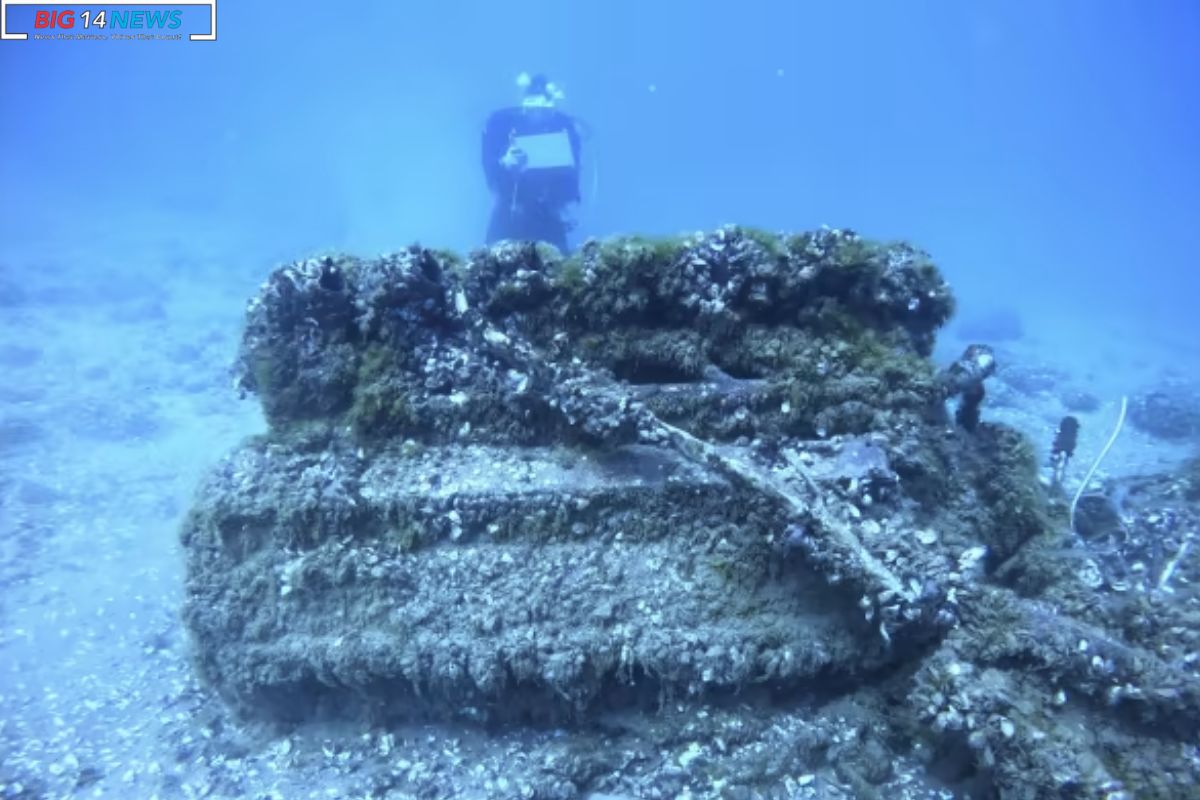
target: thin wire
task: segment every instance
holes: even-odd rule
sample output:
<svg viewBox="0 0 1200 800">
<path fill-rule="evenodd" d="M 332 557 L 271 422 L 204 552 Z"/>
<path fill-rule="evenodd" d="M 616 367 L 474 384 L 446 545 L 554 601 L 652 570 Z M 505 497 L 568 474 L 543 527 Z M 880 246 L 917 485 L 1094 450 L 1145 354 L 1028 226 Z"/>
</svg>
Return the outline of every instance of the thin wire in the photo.
<svg viewBox="0 0 1200 800">
<path fill-rule="evenodd" d="M 1121 402 L 1121 409 L 1117 423 L 1105 446 L 1092 464 L 1088 472 L 1076 492 L 1071 502 L 1070 509 L 1070 530 L 1075 531 L 1075 515 L 1077 503 L 1085 490 L 1098 467 L 1115 442 L 1122 428 L 1126 415 L 1128 400 L 1123 396 Z"/>
</svg>

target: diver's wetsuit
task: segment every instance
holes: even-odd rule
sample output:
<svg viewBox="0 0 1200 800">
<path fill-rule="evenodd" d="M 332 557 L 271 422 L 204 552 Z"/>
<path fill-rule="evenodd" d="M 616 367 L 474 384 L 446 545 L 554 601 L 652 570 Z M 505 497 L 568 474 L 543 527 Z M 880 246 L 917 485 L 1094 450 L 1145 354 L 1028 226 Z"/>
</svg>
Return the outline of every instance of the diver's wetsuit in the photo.
<svg viewBox="0 0 1200 800">
<path fill-rule="evenodd" d="M 579 180 L 580 140 L 573 118 L 557 109 L 540 107 L 513 107 L 494 112 L 487 121 L 482 139 L 482 160 L 487 183 L 494 196 L 494 205 L 487 232 L 488 245 L 503 239 L 546 241 L 567 253 L 567 225 L 562 212 L 569 203 L 580 201 Z M 567 131 L 575 163 L 574 167 L 510 170 L 499 162 L 509 149 L 511 137 L 560 132 Z"/>
</svg>

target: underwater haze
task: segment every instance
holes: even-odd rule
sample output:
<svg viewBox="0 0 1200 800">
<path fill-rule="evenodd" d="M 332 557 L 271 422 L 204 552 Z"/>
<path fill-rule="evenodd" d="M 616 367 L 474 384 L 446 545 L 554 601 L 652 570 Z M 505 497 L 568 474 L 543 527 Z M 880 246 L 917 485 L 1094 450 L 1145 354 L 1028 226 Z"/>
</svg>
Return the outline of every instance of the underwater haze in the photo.
<svg viewBox="0 0 1200 800">
<path fill-rule="evenodd" d="M 1200 196 L 1199 8 L 1184 0 L 1162 2 L 678 3 L 358 3 L 345 11 L 324 3 L 225 4 L 220 9 L 218 42 L 185 47 L 11 46 L 3 50 L 4 242 L 119 231 L 132 238 L 177 238 L 183 250 L 203 226 L 256 252 L 283 258 L 321 247 L 378 252 L 411 242 L 464 249 L 480 244 L 488 203 L 475 150 L 486 113 L 516 100 L 515 75 L 524 70 L 546 72 L 566 89 L 566 109 L 587 124 L 581 235 L 668 234 L 732 222 L 774 230 L 828 225 L 913 240 L 936 255 L 965 303 L 1002 306 L 1194 340 Z"/>
<path fill-rule="evenodd" d="M 1200 4 L 1189 0 L 800 1 L 560 0 L 316 3 L 219 0 L 216 41 L 0 41 L 0 798 L 551 798 L 555 799 L 861 797 L 940 798 L 1192 796 L 1200 768 L 1200 410 Z M 487 240 L 490 215 L 508 201 L 490 192 L 480 148 L 489 114 L 522 103 L 518 76 L 548 76 L 582 140 L 570 254 Z M 32 30 L 37 5 L 7 8 L 8 29 Z M 193 31 L 205 30 L 204 7 L 166 5 Z"/>
</svg>

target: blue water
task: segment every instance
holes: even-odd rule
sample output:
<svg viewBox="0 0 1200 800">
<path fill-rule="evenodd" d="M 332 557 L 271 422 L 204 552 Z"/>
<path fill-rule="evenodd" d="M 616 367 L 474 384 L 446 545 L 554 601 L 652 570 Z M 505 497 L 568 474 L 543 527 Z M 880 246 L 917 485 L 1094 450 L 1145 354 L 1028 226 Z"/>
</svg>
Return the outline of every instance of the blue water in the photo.
<svg viewBox="0 0 1200 800">
<path fill-rule="evenodd" d="M 1168 333 L 1196 332 L 1192 307 L 1199 293 L 1200 209 L 1200 8 L 1190 2 L 786 3 L 650 3 L 622 2 L 413 4 L 392 2 L 220 4 L 218 42 L 128 46 L 109 43 L 7 43 L 1 50 L 3 241 L 69 232 L 83 216 L 99 227 L 168 229 L 184 243 L 195 228 L 222 229 L 263 253 L 294 254 L 325 245 L 374 252 L 414 241 L 466 249 L 480 242 L 488 205 L 475 151 L 486 113 L 515 99 L 514 76 L 522 70 L 544 70 L 566 87 L 567 108 L 590 128 L 580 234 L 671 233 L 736 221 L 778 230 L 841 225 L 873 236 L 910 238 L 935 254 L 966 303 L 1019 305 L 1064 315 L 1135 320 Z"/>
<path fill-rule="evenodd" d="M 200 474 L 262 422 L 253 403 L 238 404 L 227 383 L 245 301 L 277 261 L 335 248 L 371 255 L 413 243 L 466 250 L 482 244 L 490 203 L 479 164 L 479 137 L 488 112 L 517 101 L 516 74 L 544 70 L 566 90 L 564 106 L 586 129 L 578 241 L 621 233 L 672 234 L 736 223 L 774 230 L 848 226 L 871 238 L 906 238 L 934 255 L 961 301 L 959 324 L 1000 320 L 1020 332 L 1011 355 L 1048 365 L 1102 404 L 1084 423 L 1079 462 L 1088 464 L 1110 430 L 1120 395 L 1150 388 L 1165 374 L 1200 381 L 1200 5 L 1189 0 L 1020 2 L 508 2 L 221 2 L 217 42 L 0 41 L 0 658 L 0 794 L 42 775 L 61 797 L 79 763 L 98 765 L 104 776 L 86 796 L 145 797 L 164 783 L 150 765 L 176 758 L 194 683 L 177 619 L 182 575 L 176 532 Z M 1063 408 L 1049 395 L 1006 413 L 1045 447 Z M 1113 471 L 1158 467 L 1167 449 L 1131 432 L 1108 458 Z M 962 351 L 951 329 L 938 356 Z M 184 17 L 197 30 L 197 8 Z"/>
</svg>

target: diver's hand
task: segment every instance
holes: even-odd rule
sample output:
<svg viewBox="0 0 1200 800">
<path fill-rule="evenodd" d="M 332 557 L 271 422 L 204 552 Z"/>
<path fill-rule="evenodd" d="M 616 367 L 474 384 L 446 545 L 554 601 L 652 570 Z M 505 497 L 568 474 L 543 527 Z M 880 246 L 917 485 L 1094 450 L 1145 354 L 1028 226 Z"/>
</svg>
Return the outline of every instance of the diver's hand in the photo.
<svg viewBox="0 0 1200 800">
<path fill-rule="evenodd" d="M 500 160 L 500 164 L 509 170 L 518 170 L 523 168 L 528 160 L 527 154 L 519 147 L 512 145 L 508 149 L 504 155 Z"/>
</svg>

